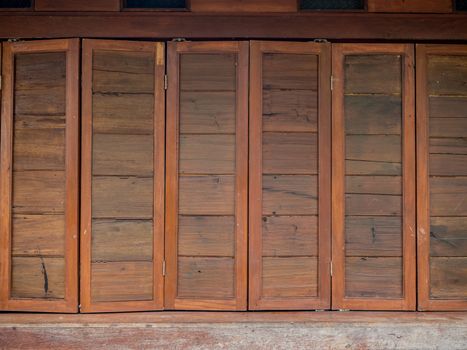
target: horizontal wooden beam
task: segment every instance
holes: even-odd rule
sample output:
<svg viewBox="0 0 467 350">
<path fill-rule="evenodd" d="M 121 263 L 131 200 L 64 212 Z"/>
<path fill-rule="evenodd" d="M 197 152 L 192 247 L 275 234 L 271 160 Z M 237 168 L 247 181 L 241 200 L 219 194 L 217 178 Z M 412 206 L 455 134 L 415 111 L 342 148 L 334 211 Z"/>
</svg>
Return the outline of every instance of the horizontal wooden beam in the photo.
<svg viewBox="0 0 467 350">
<path fill-rule="evenodd" d="M 54 13 L 2 12 L 0 16 L 0 38 L 46 38 L 79 37 L 97 38 L 101 37 L 114 38 L 174 38 L 181 37 L 190 39 L 251 38 L 276 39 L 311 39 L 318 38 L 349 40 L 467 40 L 467 14 L 379 14 L 357 13 L 316 13 L 272 14 L 207 14 L 160 12 L 141 13 L 137 12 Z"/>
</svg>

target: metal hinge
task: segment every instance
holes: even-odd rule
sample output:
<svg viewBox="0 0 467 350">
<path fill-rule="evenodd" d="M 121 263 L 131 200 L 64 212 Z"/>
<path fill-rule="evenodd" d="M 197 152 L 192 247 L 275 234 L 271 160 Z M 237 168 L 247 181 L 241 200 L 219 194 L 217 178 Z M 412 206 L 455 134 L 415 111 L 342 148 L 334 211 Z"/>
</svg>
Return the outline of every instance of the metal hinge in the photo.
<svg viewBox="0 0 467 350">
<path fill-rule="evenodd" d="M 351 310 L 347 309 L 340 309 L 337 311 L 342 312 L 347 312 Z"/>
<path fill-rule="evenodd" d="M 313 40 L 313 42 L 318 43 L 328 43 L 330 42 L 326 39 L 321 38 L 317 38 Z"/>
<path fill-rule="evenodd" d="M 334 79 L 333 75 L 331 75 L 330 80 L 331 91 L 333 91 L 334 87 Z"/>
<path fill-rule="evenodd" d="M 332 278 L 333 275 L 333 262 L 331 259 L 330 264 L 330 274 Z"/>
<path fill-rule="evenodd" d="M 166 262 L 167 261 L 163 260 L 162 265 L 162 275 L 165 276 L 166 276 Z"/>
<path fill-rule="evenodd" d="M 6 41 L 11 42 L 17 42 L 22 41 L 20 39 L 16 38 L 10 38 Z"/>
<path fill-rule="evenodd" d="M 175 38 L 171 40 L 174 42 L 186 42 L 188 41 L 184 38 Z"/>
<path fill-rule="evenodd" d="M 168 76 L 166 75 L 164 75 L 164 89 L 167 90 L 168 88 Z"/>
<path fill-rule="evenodd" d="M 0 75 L 0 90 L 2 90 L 2 75 Z"/>
</svg>

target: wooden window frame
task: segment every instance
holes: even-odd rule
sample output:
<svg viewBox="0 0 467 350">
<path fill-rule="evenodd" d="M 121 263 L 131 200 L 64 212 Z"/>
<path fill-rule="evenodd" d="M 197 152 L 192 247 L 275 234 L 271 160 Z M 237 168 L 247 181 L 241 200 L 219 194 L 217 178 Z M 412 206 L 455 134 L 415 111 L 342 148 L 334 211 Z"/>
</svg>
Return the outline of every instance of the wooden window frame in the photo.
<svg viewBox="0 0 467 350">
<path fill-rule="evenodd" d="M 77 312 L 78 308 L 78 199 L 79 119 L 78 107 L 79 95 L 79 39 L 59 39 L 27 42 L 12 42 L 3 44 L 3 74 L 1 134 L 1 158 L 0 171 L 1 175 L 0 190 L 0 212 L 2 220 L 0 226 L 0 261 L 1 265 L 0 274 L 0 310 L 50 312 Z M 65 176 L 66 180 L 65 189 L 66 194 L 64 215 L 66 224 L 65 235 L 65 298 L 60 300 L 32 299 L 10 299 L 11 281 L 11 261 L 12 189 L 14 101 L 14 58 L 17 53 L 39 53 L 41 52 L 66 52 L 66 115 L 65 138 Z"/>
<path fill-rule="evenodd" d="M 163 309 L 163 299 L 164 281 L 163 272 L 164 250 L 164 189 L 165 117 L 165 94 L 164 85 L 165 63 L 165 44 L 160 42 L 138 42 L 111 40 L 91 40 L 85 39 L 83 43 L 82 58 L 82 128 L 81 191 L 81 249 L 80 284 L 81 312 L 132 311 L 142 311 Z M 92 162 L 92 58 L 94 49 L 121 51 L 145 51 L 154 53 L 154 171 L 153 260 L 153 301 L 127 301 L 91 302 L 91 242 L 92 232 L 91 228 L 92 216 L 91 200 Z"/>
<path fill-rule="evenodd" d="M 330 267 L 331 243 L 330 231 L 331 217 L 331 184 L 330 180 L 331 170 L 331 88 L 330 84 L 331 62 L 331 44 L 311 43 L 276 42 L 268 42 L 252 41 L 250 48 L 250 119 L 249 194 L 249 310 L 272 309 L 282 310 L 307 309 L 323 309 L 330 308 L 330 292 L 331 288 Z M 264 53 L 293 54 L 305 54 L 318 56 L 318 144 L 318 198 L 319 202 L 318 225 L 318 240 L 319 244 L 318 253 L 318 297 L 272 298 L 261 298 L 262 265 L 261 261 L 262 243 L 262 110 L 262 57 Z"/>
<path fill-rule="evenodd" d="M 467 300 L 457 299 L 430 299 L 430 196 L 429 173 L 429 108 L 427 82 L 427 56 L 432 55 L 460 55 L 467 56 L 467 46 L 463 45 L 436 45 L 416 44 L 416 75 L 417 79 L 416 84 L 417 94 L 416 98 L 417 116 L 417 221 L 418 277 L 418 307 L 419 311 L 458 311 L 467 310 Z"/>
<path fill-rule="evenodd" d="M 415 205 L 415 137 L 414 70 L 414 47 L 410 44 L 333 44 L 333 81 L 332 112 L 333 116 L 332 129 L 333 140 L 332 151 L 332 187 L 333 239 L 332 256 L 333 265 L 332 290 L 332 309 L 375 310 L 415 310 L 416 302 L 416 263 L 415 222 L 416 218 Z M 349 55 L 359 55 L 383 54 L 402 55 L 402 130 L 403 202 L 402 218 L 403 222 L 402 256 L 403 260 L 403 299 L 365 298 L 345 298 L 345 291 L 345 137 L 344 100 L 344 56 Z"/>
<path fill-rule="evenodd" d="M 168 57 L 167 128 L 166 159 L 166 262 L 165 309 L 204 310 L 246 310 L 247 304 L 247 237 L 248 151 L 248 42 L 230 41 L 232 42 L 168 42 Z M 238 53 L 236 112 L 236 153 L 235 196 L 235 273 L 236 279 L 234 284 L 235 290 L 235 299 L 201 299 L 177 298 L 178 222 L 178 183 L 179 175 L 178 171 L 179 149 L 179 81 L 180 55 L 186 53 Z"/>
</svg>

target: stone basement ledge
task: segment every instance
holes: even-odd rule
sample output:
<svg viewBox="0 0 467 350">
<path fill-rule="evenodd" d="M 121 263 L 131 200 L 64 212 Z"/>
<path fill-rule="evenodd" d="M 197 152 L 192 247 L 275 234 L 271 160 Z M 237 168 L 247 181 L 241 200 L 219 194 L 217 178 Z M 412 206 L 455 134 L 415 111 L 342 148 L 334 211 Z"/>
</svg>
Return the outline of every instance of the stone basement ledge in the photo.
<svg viewBox="0 0 467 350">
<path fill-rule="evenodd" d="M 467 312 L 434 313 L 400 312 L 231 312 L 175 312 L 164 312 L 104 314 L 77 314 L 73 315 L 47 314 L 0 313 L 0 349 L 106 349 L 269 349 L 439 349 L 467 349 Z"/>
</svg>

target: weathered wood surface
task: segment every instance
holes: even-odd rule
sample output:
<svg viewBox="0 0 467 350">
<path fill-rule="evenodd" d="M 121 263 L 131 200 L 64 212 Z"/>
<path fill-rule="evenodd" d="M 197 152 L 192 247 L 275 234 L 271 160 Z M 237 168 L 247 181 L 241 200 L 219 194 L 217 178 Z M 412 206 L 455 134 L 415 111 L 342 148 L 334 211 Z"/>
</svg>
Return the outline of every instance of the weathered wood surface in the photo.
<svg viewBox="0 0 467 350">
<path fill-rule="evenodd" d="M 171 313 L 142 313 L 94 315 L 48 315 L 6 314 L 0 315 L 0 347 L 28 349 L 80 349 L 114 347 L 133 349 L 144 347 L 157 348 L 189 349 L 212 348 L 247 349 L 309 349 L 311 344 L 317 348 L 352 349 L 425 349 L 429 350 L 440 349 L 463 350 L 467 341 L 467 317 L 465 313 L 418 313 L 342 312 L 302 312 L 208 313 L 204 312 L 196 313 L 183 312 Z"/>
<path fill-rule="evenodd" d="M 277 0 L 273 1 L 263 0 L 234 1 L 230 0 L 190 0 L 190 8 L 192 12 L 231 12 L 235 13 L 246 12 L 297 12 L 297 2 L 294 0 Z"/>
<path fill-rule="evenodd" d="M 413 0 L 409 1 L 399 0 L 388 1 L 382 0 L 368 0 L 368 11 L 373 12 L 404 12 L 421 13 L 425 12 L 432 13 L 449 13 L 453 11 L 453 2 L 449 0 Z"/>
</svg>

